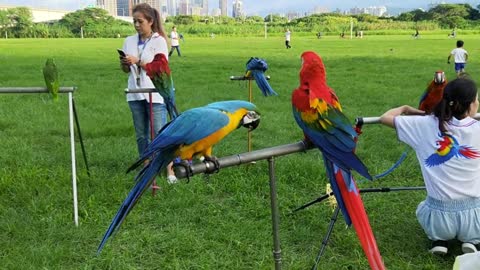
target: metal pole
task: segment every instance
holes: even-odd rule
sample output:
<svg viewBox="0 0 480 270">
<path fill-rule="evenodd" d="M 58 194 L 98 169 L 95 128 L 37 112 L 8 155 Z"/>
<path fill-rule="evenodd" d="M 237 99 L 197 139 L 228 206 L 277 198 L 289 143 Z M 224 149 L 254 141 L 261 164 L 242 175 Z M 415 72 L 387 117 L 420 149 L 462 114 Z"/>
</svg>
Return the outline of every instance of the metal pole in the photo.
<svg viewBox="0 0 480 270">
<path fill-rule="evenodd" d="M 336 207 L 330 221 L 328 229 L 326 234 L 322 241 L 322 245 L 316 257 L 314 267 L 313 265 L 312 270 L 317 270 L 318 265 L 321 257 L 324 253 L 326 249 L 326 247 L 333 231 L 333 228 L 338 217 L 340 209 L 337 205 Z"/>
<path fill-rule="evenodd" d="M 69 110 L 69 122 L 70 134 L 71 150 L 71 154 L 72 176 L 72 186 L 73 194 L 74 216 L 74 222 L 77 227 L 78 225 L 78 212 L 77 191 L 76 172 L 75 149 L 74 133 L 73 114 L 73 96 L 72 92 L 68 92 Z"/>
<path fill-rule="evenodd" d="M 150 116 L 150 133 L 151 141 L 153 141 L 155 136 L 154 125 L 154 118 L 153 107 L 152 92 L 148 92 L 149 96 L 149 100 Z M 155 177 L 152 184 L 152 196 L 155 196 L 156 194 L 156 190 L 160 188 L 159 187 L 157 184 L 156 179 Z"/>
<path fill-rule="evenodd" d="M 275 169 L 275 161 L 273 156 L 268 158 L 269 170 L 270 193 L 271 205 L 272 225 L 273 237 L 273 247 L 274 245 L 273 254 L 275 266 L 275 270 L 281 270 L 281 253 L 279 231 L 279 211 L 278 207 L 276 186 Z"/>
<path fill-rule="evenodd" d="M 248 129 L 247 134 L 247 148 L 248 152 L 251 152 L 252 150 L 252 130 Z M 249 102 L 251 102 L 253 101 L 252 84 L 252 79 L 251 77 L 248 81 L 248 89 L 249 93 L 248 96 Z"/>
<path fill-rule="evenodd" d="M 356 124 L 379 124 L 380 122 L 380 117 L 359 117 L 355 119 Z M 476 113 L 474 117 L 472 117 L 480 121 L 480 113 Z"/>
<path fill-rule="evenodd" d="M 74 116 L 75 121 L 77 129 L 80 142 L 82 151 L 83 157 L 85 164 L 87 172 L 87 174 L 89 177 L 91 176 L 88 163 L 85 149 L 81 131 L 76 108 L 75 103 L 73 97 L 72 98 L 72 105 Z"/>
<path fill-rule="evenodd" d="M 284 145 L 257 150 L 250 152 L 238 154 L 220 158 L 218 160 L 219 165 L 218 169 L 227 167 L 236 166 L 243 164 L 250 163 L 253 161 L 256 161 L 289 154 L 299 152 L 304 152 L 308 150 L 313 148 L 313 145 L 305 141 L 300 141 L 300 142 Z M 212 161 L 204 161 L 202 162 L 196 163 L 191 166 L 192 172 L 193 175 L 203 173 L 213 173 L 217 169 Z M 175 174 L 178 179 L 185 178 L 187 177 L 187 173 L 185 168 L 181 166 L 174 166 Z"/>
<path fill-rule="evenodd" d="M 49 93 L 48 89 L 45 87 L 0 87 L 0 94 L 15 93 L 25 94 L 36 93 Z M 59 92 L 60 93 L 69 93 L 73 92 L 78 88 L 74 87 L 60 87 Z"/>
</svg>

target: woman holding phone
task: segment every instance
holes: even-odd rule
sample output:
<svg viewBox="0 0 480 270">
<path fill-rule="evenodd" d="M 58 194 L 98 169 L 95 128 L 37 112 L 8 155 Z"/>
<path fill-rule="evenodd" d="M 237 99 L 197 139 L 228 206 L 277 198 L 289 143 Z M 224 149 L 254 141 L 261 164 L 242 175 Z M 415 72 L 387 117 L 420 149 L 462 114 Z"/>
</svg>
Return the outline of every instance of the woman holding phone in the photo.
<svg viewBox="0 0 480 270">
<path fill-rule="evenodd" d="M 135 6 L 132 11 L 134 26 L 137 34 L 127 37 L 124 42 L 123 47 L 124 57 L 119 51 L 121 68 L 124 72 L 129 73 L 128 84 L 128 89 L 154 88 L 153 83 L 147 75 L 144 68 L 147 63 L 151 62 L 156 54 L 161 53 L 168 55 L 167 37 L 165 32 L 159 12 L 146 3 L 142 3 Z M 128 93 L 127 99 L 132 115 L 135 131 L 139 155 L 141 155 L 150 142 L 150 98 L 148 93 Z M 157 134 L 167 120 L 167 113 L 163 98 L 158 93 L 154 92 L 151 96 L 154 134 Z M 170 164 L 168 167 L 168 183 L 175 183 L 177 180 Z"/>
</svg>

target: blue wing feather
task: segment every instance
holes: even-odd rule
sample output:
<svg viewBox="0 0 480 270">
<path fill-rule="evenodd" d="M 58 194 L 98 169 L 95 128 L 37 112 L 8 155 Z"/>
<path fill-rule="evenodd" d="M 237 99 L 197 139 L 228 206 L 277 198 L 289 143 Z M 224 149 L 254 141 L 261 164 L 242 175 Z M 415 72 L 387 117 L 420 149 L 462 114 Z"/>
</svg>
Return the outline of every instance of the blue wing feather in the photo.
<svg viewBox="0 0 480 270">
<path fill-rule="evenodd" d="M 348 137 L 344 135 L 345 133 L 337 129 L 337 132 L 329 133 L 322 131 L 313 129 L 302 120 L 299 113 L 295 107 L 293 107 L 294 118 L 305 134 L 314 144 L 317 147 L 321 150 L 325 157 L 335 163 L 336 165 L 344 170 L 348 171 L 352 169 L 368 179 L 372 179 L 372 176 L 368 173 L 368 169 L 354 153 L 355 142 L 353 141 L 353 137 Z M 348 142 L 349 139 L 352 142 Z"/>
<path fill-rule="evenodd" d="M 264 96 L 267 96 L 278 95 L 272 88 L 269 84 L 264 74 L 264 73 L 268 68 L 268 66 L 265 60 L 260 58 L 254 57 L 252 57 L 247 63 L 247 67 L 246 65 L 247 70 L 250 70 L 254 78 L 257 85 L 261 91 Z"/>
</svg>

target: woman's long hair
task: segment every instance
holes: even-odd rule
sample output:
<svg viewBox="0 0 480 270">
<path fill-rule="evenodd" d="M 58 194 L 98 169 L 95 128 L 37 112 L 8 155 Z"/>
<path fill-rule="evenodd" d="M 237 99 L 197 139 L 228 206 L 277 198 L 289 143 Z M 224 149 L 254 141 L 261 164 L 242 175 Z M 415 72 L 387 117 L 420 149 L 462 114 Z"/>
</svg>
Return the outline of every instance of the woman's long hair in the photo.
<svg viewBox="0 0 480 270">
<path fill-rule="evenodd" d="M 451 81 L 445 86 L 442 100 L 435 106 L 433 113 L 438 119 L 439 123 L 439 130 L 443 133 L 447 132 L 446 123 L 454 117 L 460 120 L 464 118 L 470 109 L 470 104 L 475 101 L 477 94 L 477 87 L 474 81 L 465 76 Z"/>
<path fill-rule="evenodd" d="M 152 31 L 157 33 L 161 36 L 167 41 L 168 41 L 166 33 L 163 26 L 162 19 L 160 13 L 156 9 L 151 7 L 149 4 L 145 3 L 142 3 L 135 5 L 133 9 L 132 10 L 132 14 L 136 12 L 138 12 L 142 13 L 149 22 L 153 22 L 152 27 Z"/>
</svg>

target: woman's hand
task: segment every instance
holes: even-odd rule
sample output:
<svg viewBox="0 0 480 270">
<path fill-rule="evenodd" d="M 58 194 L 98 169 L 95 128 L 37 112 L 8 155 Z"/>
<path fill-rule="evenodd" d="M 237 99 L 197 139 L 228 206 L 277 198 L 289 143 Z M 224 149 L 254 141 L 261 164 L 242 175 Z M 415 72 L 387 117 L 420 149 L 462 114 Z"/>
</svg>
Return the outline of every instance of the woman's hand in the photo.
<svg viewBox="0 0 480 270">
<path fill-rule="evenodd" d="M 125 59 L 126 63 L 128 63 L 128 65 L 133 65 L 138 63 L 139 62 L 139 58 L 136 57 L 131 55 L 127 55 L 124 59 Z"/>
</svg>

